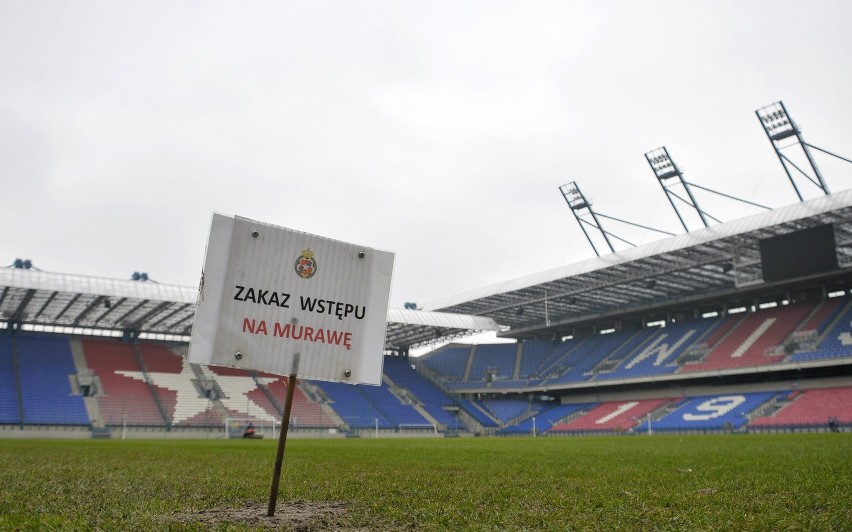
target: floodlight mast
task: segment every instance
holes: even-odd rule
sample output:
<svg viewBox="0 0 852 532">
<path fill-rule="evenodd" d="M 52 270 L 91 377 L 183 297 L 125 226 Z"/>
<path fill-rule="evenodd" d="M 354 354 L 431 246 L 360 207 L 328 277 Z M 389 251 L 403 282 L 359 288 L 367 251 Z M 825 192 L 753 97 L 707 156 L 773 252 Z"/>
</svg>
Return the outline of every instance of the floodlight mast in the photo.
<svg viewBox="0 0 852 532">
<path fill-rule="evenodd" d="M 705 227 L 709 227 L 706 214 L 699 206 L 688 184 L 683 177 L 683 172 L 681 168 L 677 166 L 670 156 L 665 146 L 664 146 L 646 153 L 645 156 L 664 192 L 686 232 L 690 231 L 681 213 L 673 199 L 673 197 L 678 199 L 694 208 Z M 676 177 L 683 187 L 689 199 L 682 198 L 670 189 L 667 185 L 667 181 Z"/>
<path fill-rule="evenodd" d="M 605 240 L 611 252 L 616 253 L 610 238 L 611 237 L 631 246 L 636 245 L 602 228 L 599 218 L 604 218 L 670 236 L 675 234 L 666 231 L 643 225 L 593 211 L 591 202 L 586 199 L 576 182 L 572 182 L 559 187 L 560 191 L 572 212 L 580 227 L 598 257 L 600 253 L 585 226 L 587 225 L 597 230 Z M 585 209 L 592 218 L 591 222 L 583 218 L 581 211 Z"/>
<path fill-rule="evenodd" d="M 804 141 L 799 127 L 789 115 L 782 100 L 754 111 L 757 116 L 779 159 L 800 201 L 805 201 L 789 168 L 788 164 L 800 173 L 809 181 L 820 189 L 826 195 L 830 194 L 829 188 L 825 182 L 819 169 L 808 148 L 810 145 Z M 815 180 L 781 152 L 781 141 L 791 137 L 795 137 L 802 149 L 815 176 Z"/>
<path fill-rule="evenodd" d="M 576 182 L 571 182 L 559 187 L 560 191 L 572 212 L 580 227 L 598 257 L 600 253 L 586 229 L 584 224 L 590 225 L 600 232 L 609 247 L 611 252 L 616 252 L 608 236 L 607 232 L 603 229 L 591 204 L 582 193 Z M 586 209 L 592 217 L 593 223 L 589 222 L 581 217 L 579 211 Z"/>
</svg>

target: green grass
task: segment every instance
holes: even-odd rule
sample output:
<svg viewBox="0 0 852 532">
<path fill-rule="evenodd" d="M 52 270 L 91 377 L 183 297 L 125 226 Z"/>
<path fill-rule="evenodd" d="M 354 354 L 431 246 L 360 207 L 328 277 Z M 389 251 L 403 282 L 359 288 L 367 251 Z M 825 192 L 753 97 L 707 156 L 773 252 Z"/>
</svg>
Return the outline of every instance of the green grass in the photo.
<svg viewBox="0 0 852 532">
<path fill-rule="evenodd" d="M 589 529 L 778 530 L 783 529 L 852 530 L 852 435 L 846 434 L 544 438 L 495 438 L 388 440 L 289 440 L 278 506 L 289 500 L 348 501 L 349 509 L 344 527 L 385 529 Z M 174 521 L 174 513 L 235 506 L 267 502 L 275 452 L 275 441 L 32 441 L 0 440 L 0 529 L 99 529 L 108 530 L 189 528 L 193 525 Z"/>
</svg>

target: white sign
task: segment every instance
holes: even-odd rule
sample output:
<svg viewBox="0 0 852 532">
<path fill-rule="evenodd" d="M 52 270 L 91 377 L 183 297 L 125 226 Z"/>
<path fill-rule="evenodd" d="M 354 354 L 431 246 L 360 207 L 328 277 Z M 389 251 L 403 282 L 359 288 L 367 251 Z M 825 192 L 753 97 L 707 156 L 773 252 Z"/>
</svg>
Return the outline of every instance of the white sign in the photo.
<svg viewBox="0 0 852 532">
<path fill-rule="evenodd" d="M 285 375 L 292 374 L 314 379 L 380 385 L 394 254 L 237 217 L 214 214 L 194 320 L 188 360 L 194 363 L 221 365 Z"/>
</svg>

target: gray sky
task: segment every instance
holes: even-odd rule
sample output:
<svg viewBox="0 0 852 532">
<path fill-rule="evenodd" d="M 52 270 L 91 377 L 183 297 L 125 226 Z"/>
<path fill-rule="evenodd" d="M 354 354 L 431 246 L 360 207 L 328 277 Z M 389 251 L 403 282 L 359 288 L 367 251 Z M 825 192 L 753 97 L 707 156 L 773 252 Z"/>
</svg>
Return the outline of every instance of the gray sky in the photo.
<svg viewBox="0 0 852 532">
<path fill-rule="evenodd" d="M 695 183 L 775 206 L 797 201 L 753 110 L 782 99 L 810 143 L 852 157 L 851 3 L 843 1 L 581 2 L 360 2 L 124 2 L 3 0 L 0 4 L 0 243 L 0 266 L 27 257 L 43 270 L 120 278 L 141 270 L 162 283 L 193 285 L 198 283 L 212 212 L 234 214 L 397 253 L 390 305 L 429 301 L 594 256 L 557 188 L 575 179 L 600 212 L 679 233 L 679 224 L 642 154 L 664 144 Z M 852 187 L 852 166 L 818 154 L 817 159 L 832 191 Z M 758 211 L 702 194 L 698 199 L 710 213 L 726 221 Z M 628 229 L 611 224 L 612 232 L 648 242 Z"/>
</svg>

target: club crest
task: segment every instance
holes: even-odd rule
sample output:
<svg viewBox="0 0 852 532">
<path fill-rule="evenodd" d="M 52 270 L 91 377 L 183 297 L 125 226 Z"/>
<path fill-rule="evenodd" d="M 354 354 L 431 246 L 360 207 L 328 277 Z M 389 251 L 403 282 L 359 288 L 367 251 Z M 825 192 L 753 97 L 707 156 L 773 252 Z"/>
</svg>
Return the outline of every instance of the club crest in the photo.
<svg viewBox="0 0 852 532">
<path fill-rule="evenodd" d="M 315 275 L 318 267 L 314 254 L 310 249 L 302 250 L 302 254 L 295 260 L 295 270 L 299 276 L 305 279 L 309 279 Z"/>
</svg>

